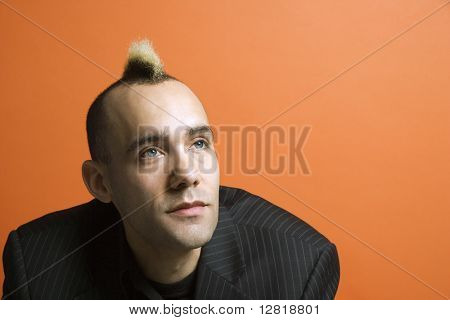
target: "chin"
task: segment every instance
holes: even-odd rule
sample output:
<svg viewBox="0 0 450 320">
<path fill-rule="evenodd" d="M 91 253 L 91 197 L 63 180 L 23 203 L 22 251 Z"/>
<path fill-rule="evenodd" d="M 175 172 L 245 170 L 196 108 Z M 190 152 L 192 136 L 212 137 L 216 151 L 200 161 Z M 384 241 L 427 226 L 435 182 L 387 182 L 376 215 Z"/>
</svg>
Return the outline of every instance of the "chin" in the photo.
<svg viewBox="0 0 450 320">
<path fill-rule="evenodd" d="M 214 229 L 210 232 L 205 232 L 204 230 L 199 234 L 200 233 L 193 231 L 195 230 L 191 230 L 191 232 L 186 232 L 181 235 L 176 240 L 181 247 L 188 250 L 196 249 L 202 247 L 207 243 L 209 242 L 212 237 L 212 236 Z"/>
<path fill-rule="evenodd" d="M 171 232 L 167 233 L 167 237 L 170 234 L 172 245 L 185 250 L 190 250 L 199 248 L 203 246 L 210 241 L 216 228 L 218 221 L 218 217 L 213 215 L 205 217 L 197 223 L 188 225 L 172 225 Z"/>
</svg>

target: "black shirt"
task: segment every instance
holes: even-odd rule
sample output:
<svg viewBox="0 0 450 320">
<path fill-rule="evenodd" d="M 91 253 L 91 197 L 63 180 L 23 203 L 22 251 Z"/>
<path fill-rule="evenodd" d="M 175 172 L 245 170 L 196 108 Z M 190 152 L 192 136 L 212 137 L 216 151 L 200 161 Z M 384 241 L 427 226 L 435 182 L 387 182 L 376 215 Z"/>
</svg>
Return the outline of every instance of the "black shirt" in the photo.
<svg viewBox="0 0 450 320">
<path fill-rule="evenodd" d="M 156 289 L 161 296 L 165 299 L 173 299 L 171 300 L 180 299 L 194 299 L 194 294 L 196 274 L 196 269 L 192 273 L 183 279 L 175 283 L 171 284 L 164 284 L 157 282 L 149 280 L 148 281 L 151 286 Z"/>
<path fill-rule="evenodd" d="M 127 293 L 128 299 L 138 299 L 142 300 L 151 299 L 194 299 L 195 286 L 197 270 L 195 270 L 185 278 L 173 284 L 165 284 L 153 281 L 145 277 L 145 276 L 139 267 L 125 238 L 126 237 L 121 237 L 119 241 L 121 242 L 120 249 L 120 261 L 122 277 L 122 285 Z"/>
</svg>

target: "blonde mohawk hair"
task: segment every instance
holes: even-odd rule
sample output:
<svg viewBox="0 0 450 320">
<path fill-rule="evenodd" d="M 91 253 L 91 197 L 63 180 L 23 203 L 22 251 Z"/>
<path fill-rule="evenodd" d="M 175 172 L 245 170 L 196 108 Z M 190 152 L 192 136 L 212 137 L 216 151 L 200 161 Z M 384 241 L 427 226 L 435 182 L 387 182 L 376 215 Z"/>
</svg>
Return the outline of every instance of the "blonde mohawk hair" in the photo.
<svg viewBox="0 0 450 320">
<path fill-rule="evenodd" d="M 145 39 L 144 40 L 136 41 L 131 44 L 128 51 L 128 57 L 122 77 L 122 80 L 126 81 L 139 79 L 143 81 L 157 82 L 165 79 L 166 75 L 161 60 L 149 40 Z"/>
<path fill-rule="evenodd" d="M 128 86 L 135 84 L 142 84 L 153 85 L 161 83 L 167 80 L 172 80 L 181 81 L 163 71 L 163 65 L 158 55 L 153 48 L 150 41 L 146 39 L 134 42 L 129 46 L 128 57 L 122 77 L 113 83 L 99 94 L 89 108 L 86 121 L 86 127 L 88 139 L 89 149 L 93 160 L 108 164 L 111 162 L 112 158 L 110 151 L 107 147 L 108 132 L 110 125 L 108 119 L 105 115 L 105 97 L 115 88 L 123 85 Z"/>
</svg>

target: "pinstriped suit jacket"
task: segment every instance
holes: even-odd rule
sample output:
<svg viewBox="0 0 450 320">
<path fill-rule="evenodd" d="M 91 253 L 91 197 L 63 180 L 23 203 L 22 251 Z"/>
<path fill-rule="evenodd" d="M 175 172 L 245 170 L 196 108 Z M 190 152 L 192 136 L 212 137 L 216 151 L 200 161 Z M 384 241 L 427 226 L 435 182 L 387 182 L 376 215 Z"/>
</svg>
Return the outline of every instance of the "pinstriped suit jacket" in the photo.
<svg viewBox="0 0 450 320">
<path fill-rule="evenodd" d="M 195 293 L 195 299 L 333 299 L 339 283 L 339 263 L 336 247 L 309 225 L 282 209 L 259 197 L 241 189 L 221 186 L 219 200 L 219 222 L 211 240 L 203 247 L 198 266 Z M 105 204 L 95 199 L 87 203 L 43 216 L 20 227 L 9 235 L 3 254 L 5 278 L 3 286 L 3 299 L 128 299 L 120 283 L 118 265 L 118 236 L 124 232 L 120 217 L 113 204 Z M 161 297 L 155 292 L 155 299 Z"/>
</svg>

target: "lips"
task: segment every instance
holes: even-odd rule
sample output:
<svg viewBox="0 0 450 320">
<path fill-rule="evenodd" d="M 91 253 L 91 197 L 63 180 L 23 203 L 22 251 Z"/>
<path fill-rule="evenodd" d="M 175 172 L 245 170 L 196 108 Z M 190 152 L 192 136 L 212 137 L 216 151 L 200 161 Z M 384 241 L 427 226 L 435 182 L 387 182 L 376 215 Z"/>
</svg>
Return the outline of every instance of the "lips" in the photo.
<svg viewBox="0 0 450 320">
<path fill-rule="evenodd" d="M 201 201 L 196 201 L 192 202 L 184 202 L 177 205 L 170 210 L 166 211 L 171 214 L 175 214 L 181 216 L 195 216 L 201 214 L 203 210 L 207 205 L 207 204 Z"/>
</svg>

